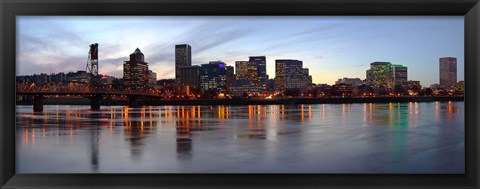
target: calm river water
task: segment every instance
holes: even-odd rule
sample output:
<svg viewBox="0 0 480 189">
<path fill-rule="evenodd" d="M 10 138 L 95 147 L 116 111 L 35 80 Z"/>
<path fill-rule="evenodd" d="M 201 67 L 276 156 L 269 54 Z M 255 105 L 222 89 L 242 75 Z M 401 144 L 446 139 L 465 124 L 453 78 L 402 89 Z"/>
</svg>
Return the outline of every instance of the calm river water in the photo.
<svg viewBox="0 0 480 189">
<path fill-rule="evenodd" d="M 207 106 L 155 106 L 138 108 L 116 107 L 104 107 L 99 111 L 92 111 L 89 106 L 44 106 L 44 113 L 33 113 L 33 106 L 17 106 L 16 125 L 16 165 L 17 173 L 464 173 L 464 102 L 432 102 L 430 103 L 349 104 L 285 105 Z"/>
</svg>

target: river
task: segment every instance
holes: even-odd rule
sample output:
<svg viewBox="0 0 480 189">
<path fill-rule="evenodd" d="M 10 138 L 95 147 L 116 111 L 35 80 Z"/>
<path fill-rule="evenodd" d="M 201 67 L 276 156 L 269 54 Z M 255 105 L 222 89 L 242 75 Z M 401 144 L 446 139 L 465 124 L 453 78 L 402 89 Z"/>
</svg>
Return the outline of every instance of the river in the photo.
<svg viewBox="0 0 480 189">
<path fill-rule="evenodd" d="M 298 105 L 193 106 L 147 106 L 139 108 L 131 108 L 120 106 L 102 106 L 101 110 L 96 111 L 90 110 L 90 106 L 46 105 L 41 113 L 34 113 L 32 106 L 16 105 L 16 173 L 465 173 L 464 132 L 464 102 L 430 102 L 414 103 L 403 103 L 324 104 Z"/>
</svg>

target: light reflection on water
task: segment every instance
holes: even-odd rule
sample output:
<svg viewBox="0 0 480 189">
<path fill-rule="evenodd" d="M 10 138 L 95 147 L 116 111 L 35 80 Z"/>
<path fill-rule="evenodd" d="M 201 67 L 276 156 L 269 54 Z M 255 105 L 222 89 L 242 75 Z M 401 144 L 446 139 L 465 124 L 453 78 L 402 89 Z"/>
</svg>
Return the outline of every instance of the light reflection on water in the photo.
<svg viewBox="0 0 480 189">
<path fill-rule="evenodd" d="M 464 173 L 464 102 L 444 102 L 422 103 L 406 103 L 371 104 L 265 105 L 231 106 L 151 106 L 139 108 L 115 107 L 104 107 L 99 111 L 89 110 L 89 106 L 45 106 L 43 113 L 33 113 L 31 106 L 17 106 L 17 172 L 22 173 L 213 173 L 391 173 Z"/>
</svg>

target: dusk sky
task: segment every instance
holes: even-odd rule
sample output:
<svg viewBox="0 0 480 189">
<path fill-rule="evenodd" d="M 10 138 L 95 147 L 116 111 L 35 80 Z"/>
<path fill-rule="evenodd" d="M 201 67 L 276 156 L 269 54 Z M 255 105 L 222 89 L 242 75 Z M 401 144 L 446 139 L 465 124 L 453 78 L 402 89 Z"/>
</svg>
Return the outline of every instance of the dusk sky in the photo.
<svg viewBox="0 0 480 189">
<path fill-rule="evenodd" d="M 17 75 L 28 75 L 36 73 L 53 73 L 85 70 L 88 58 L 89 44 L 99 43 L 99 73 L 119 77 L 123 75 L 123 63 L 137 47 L 145 54 L 145 61 L 149 63 L 149 68 L 157 73 L 157 79 L 174 78 L 174 45 L 186 43 L 192 45 L 192 65 L 201 65 L 218 59 L 234 67 L 235 61 L 248 60 L 248 56 L 259 56 L 263 55 L 267 57 L 267 73 L 271 79 L 275 77 L 275 59 L 295 59 L 302 60 L 305 67 L 309 68 L 314 82 L 332 84 L 340 78 L 347 77 L 365 79 L 367 70 L 373 61 L 385 61 L 408 66 L 408 80 L 420 80 L 423 87 L 434 83 L 439 83 L 439 57 L 457 57 L 458 80 L 464 80 L 464 16 L 423 16 L 419 17 L 409 16 L 363 16 L 359 17 L 343 16 L 277 16 L 273 17 L 245 16 L 155 16 L 150 17 L 102 16 L 17 16 Z"/>
</svg>

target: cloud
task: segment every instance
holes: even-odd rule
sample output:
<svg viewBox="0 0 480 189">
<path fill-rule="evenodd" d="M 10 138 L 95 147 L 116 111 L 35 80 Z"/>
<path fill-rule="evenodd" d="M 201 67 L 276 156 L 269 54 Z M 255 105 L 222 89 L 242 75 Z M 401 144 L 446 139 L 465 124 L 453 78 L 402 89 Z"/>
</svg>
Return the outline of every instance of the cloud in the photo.
<svg viewBox="0 0 480 189">
<path fill-rule="evenodd" d="M 446 54 L 459 54 L 459 60 L 463 58 L 461 52 L 463 48 L 463 19 L 453 20 L 438 20 L 434 22 L 412 19 L 415 23 L 400 20 L 395 22 L 395 17 L 384 17 L 378 21 L 375 16 L 371 18 L 357 17 L 327 18 L 309 17 L 303 20 L 296 17 L 269 18 L 261 17 L 89 17 L 54 17 L 20 16 L 17 22 L 17 73 L 21 75 L 39 73 L 52 73 L 85 70 L 88 54 L 88 46 L 92 43 L 99 43 L 99 73 L 119 77 L 123 76 L 123 61 L 126 61 L 137 46 L 141 49 L 150 68 L 157 73 L 157 79 L 174 77 L 175 44 L 189 43 L 192 47 L 192 60 L 194 65 L 203 64 L 213 60 L 221 60 L 233 66 L 236 60 L 248 60 L 248 56 L 261 55 L 267 56 L 267 73 L 272 74 L 275 58 L 289 58 L 303 60 L 305 65 L 313 70 L 328 69 L 333 72 L 351 73 L 339 68 L 331 68 L 327 66 L 349 67 L 360 75 L 364 75 L 365 69 L 372 60 L 382 59 L 397 60 L 401 63 L 412 63 L 408 79 L 422 78 L 414 71 L 415 65 L 411 62 L 431 62 L 424 59 L 433 57 L 437 58 L 439 53 Z M 423 50 L 412 56 L 411 47 L 415 47 Z M 445 30 L 437 30 L 445 24 L 452 26 Z M 445 40 L 450 43 L 445 47 Z M 408 56 L 412 59 L 402 59 Z M 323 82 L 324 76 L 319 76 Z M 436 65 L 436 61 L 430 61 Z M 455 27 L 448 23 L 453 23 Z"/>
<path fill-rule="evenodd" d="M 86 67 L 87 53 L 81 54 L 80 46 L 85 45 L 88 53 L 87 42 L 80 36 L 61 25 L 46 21 L 39 20 L 46 25 L 40 25 L 36 22 L 30 23 L 20 22 L 18 29 L 17 42 L 17 72 L 22 74 L 45 73 L 49 73 L 76 69 L 74 70 L 83 69 L 85 65 Z M 49 30 L 42 27 L 53 28 L 55 30 Z"/>
<path fill-rule="evenodd" d="M 154 49 L 156 50 L 154 52 L 152 49 L 151 53 L 147 54 L 149 52 L 147 51 L 142 51 L 145 55 L 145 61 L 149 63 L 149 64 L 153 64 L 169 62 L 173 64 L 174 66 L 175 58 L 175 54 L 174 45 L 167 45 L 163 48 Z"/>
<path fill-rule="evenodd" d="M 326 47 L 326 44 L 333 43 L 337 43 L 340 39 L 346 36 L 337 33 L 334 29 L 340 28 L 340 24 L 325 24 L 318 26 L 312 27 L 298 31 L 292 31 L 287 34 L 274 37 L 275 38 L 266 39 L 262 44 L 268 44 L 268 46 L 264 46 L 261 50 L 274 54 L 291 54 L 301 52 L 310 51 L 314 51 L 317 49 Z"/>
<path fill-rule="evenodd" d="M 116 58 L 99 59 L 99 74 L 107 75 L 112 76 L 119 77 L 123 77 L 123 62 L 129 60 L 129 57 L 125 56 Z"/>
<path fill-rule="evenodd" d="M 158 65 L 153 65 L 148 67 L 153 70 L 157 73 L 157 80 L 160 79 L 166 79 L 175 78 L 175 67 L 173 66 L 168 67 L 160 65 L 156 64 Z"/>
<path fill-rule="evenodd" d="M 194 28 L 186 32 L 187 35 L 183 35 L 183 37 L 178 40 L 190 44 L 192 47 L 192 51 L 199 55 L 206 51 L 223 45 L 245 37 L 255 32 L 255 30 L 251 30 L 245 27 L 240 27 L 224 21 L 220 22 L 217 21 L 213 22 L 208 22 L 204 24 Z"/>
<path fill-rule="evenodd" d="M 307 35 L 315 35 L 325 33 L 325 32 L 333 30 L 338 28 L 342 25 L 338 24 L 322 24 L 324 25 L 320 25 L 305 29 L 299 32 L 295 32 L 295 33 L 288 35 L 294 37 L 298 36 Z"/>
<path fill-rule="evenodd" d="M 193 26 L 185 27 L 181 32 L 173 33 L 169 33 L 169 38 L 165 38 L 153 40 L 144 47 L 139 47 L 141 51 L 145 54 L 145 61 L 149 63 L 149 68 L 156 72 L 157 72 L 157 78 L 174 78 L 175 58 L 175 45 L 187 43 L 192 46 L 192 64 L 195 65 L 204 64 L 212 60 L 221 60 L 225 61 L 226 57 L 230 59 L 234 49 L 227 51 L 232 53 L 223 53 L 226 49 L 224 45 L 245 37 L 254 32 L 222 20 L 214 20 L 212 21 L 200 22 Z M 166 32 L 158 32 L 157 35 L 162 36 Z M 216 50 L 216 49 L 222 46 L 222 49 Z"/>
</svg>

